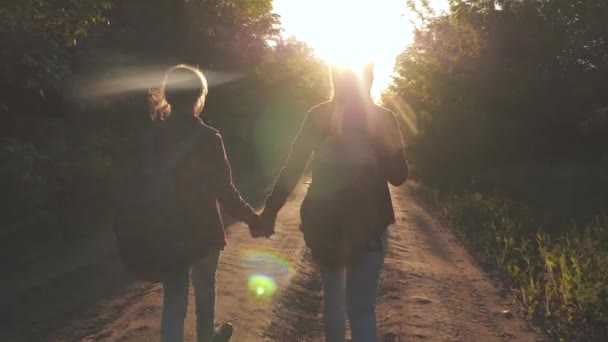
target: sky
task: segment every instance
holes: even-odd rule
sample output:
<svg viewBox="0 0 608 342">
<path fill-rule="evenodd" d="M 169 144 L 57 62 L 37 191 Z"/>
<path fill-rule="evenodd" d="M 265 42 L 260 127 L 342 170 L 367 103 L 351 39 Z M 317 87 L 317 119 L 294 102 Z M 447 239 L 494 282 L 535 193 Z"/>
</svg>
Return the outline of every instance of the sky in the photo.
<svg viewBox="0 0 608 342">
<path fill-rule="evenodd" d="M 375 63 L 375 83 L 372 92 L 374 96 L 378 96 L 388 85 L 393 69 L 396 56 L 411 42 L 413 34 L 411 25 L 406 17 L 406 0 L 274 0 L 274 11 L 281 16 L 281 22 L 287 36 L 292 35 L 298 39 L 307 43 L 315 49 L 317 56 L 331 62 L 345 64 L 357 64 L 371 58 Z M 447 9 L 447 0 L 431 0 L 434 8 L 438 10 Z"/>
</svg>

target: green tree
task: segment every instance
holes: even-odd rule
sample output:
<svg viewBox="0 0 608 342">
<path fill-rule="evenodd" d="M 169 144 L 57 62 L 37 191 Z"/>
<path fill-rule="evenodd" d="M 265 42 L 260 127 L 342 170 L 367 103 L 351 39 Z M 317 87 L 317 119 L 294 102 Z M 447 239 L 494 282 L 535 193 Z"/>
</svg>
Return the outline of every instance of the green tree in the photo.
<svg viewBox="0 0 608 342">
<path fill-rule="evenodd" d="M 57 87 L 59 83 L 69 71 L 70 48 L 76 45 L 79 39 L 86 37 L 89 29 L 96 24 L 109 23 L 103 14 L 111 8 L 111 2 L 106 0 L 78 0 L 74 1 L 62 0 L 55 1 L 37 0 L 2 0 L 0 4 L 0 38 L 3 42 L 4 47 L 0 53 L 1 74 L 3 78 L 2 83 L 6 85 L 22 87 L 38 90 L 42 88 Z"/>
<path fill-rule="evenodd" d="M 598 19 L 608 17 L 607 3 L 600 1 L 451 1 L 451 13 L 443 16 L 426 16 L 416 31 L 414 43 L 398 57 L 391 93 L 404 99 L 415 109 L 420 127 L 419 146 L 426 148 L 424 155 L 433 154 L 440 165 L 451 166 L 452 175 L 468 182 L 478 176 L 475 171 L 485 172 L 489 166 L 499 167 L 525 163 L 572 161 L 585 159 L 595 161 L 605 160 L 606 155 L 597 144 L 591 144 L 581 127 L 607 105 L 604 95 L 608 89 L 604 80 L 608 71 L 607 29 L 596 23 Z"/>
<path fill-rule="evenodd" d="M 292 39 L 281 39 L 279 17 L 273 13 L 271 0 L 234 1 L 230 0 L 116 1 L 0 1 L 0 18 L 9 18 L 0 24 L 3 47 L 0 56 L 4 68 L 0 70 L 0 113 L 4 119 L 0 132 L 0 180 L 9 191 L 0 196 L 6 215 L 2 215 L 7 227 L 52 241 L 48 235 L 61 234 L 68 238 L 110 228 L 106 225 L 113 180 L 137 160 L 139 139 L 148 122 L 147 88 L 159 85 L 164 67 L 184 62 L 201 66 L 212 80 L 216 74 L 229 74 L 229 82 L 212 85 L 204 114 L 206 120 L 222 131 L 238 184 L 248 183 L 262 175 L 271 176 L 278 160 L 282 161 L 281 146 L 287 146 L 307 108 L 322 100 L 327 94 L 326 70 L 307 46 Z M 136 86 L 113 92 L 111 96 L 80 98 L 81 79 L 96 81 L 99 74 L 112 81 L 114 76 L 138 82 Z M 41 217 L 48 224 L 23 227 L 22 222 L 32 216 Z M 14 246 L 20 254 L 24 246 Z"/>
<path fill-rule="evenodd" d="M 390 91 L 384 95 L 384 102 L 398 112 L 409 104 L 415 113 L 418 133 L 409 139 L 410 153 L 417 176 L 440 190 L 442 202 L 475 254 L 498 268 L 522 297 L 530 313 L 547 320 L 552 334 L 570 341 L 599 341 L 606 331 L 606 300 L 601 289 L 607 289 L 606 278 L 595 271 L 604 267 L 608 249 L 605 226 L 597 217 L 606 212 L 608 197 L 605 190 L 608 185 L 608 100 L 605 95 L 608 91 L 608 27 L 604 24 L 608 16 L 608 2 L 597 0 L 586 1 L 546 0 L 451 0 L 449 13 L 438 15 L 429 10 L 427 0 L 416 8 L 413 1 L 408 1 L 418 14 L 414 41 L 398 58 Z M 562 270 L 553 272 L 554 257 L 546 248 L 553 248 L 560 256 Z M 572 278 L 566 260 L 570 260 L 579 278 Z M 558 289 L 554 284 L 568 284 Z M 579 257 L 588 261 L 578 264 Z M 592 229 L 580 229 L 588 224 Z"/>
</svg>

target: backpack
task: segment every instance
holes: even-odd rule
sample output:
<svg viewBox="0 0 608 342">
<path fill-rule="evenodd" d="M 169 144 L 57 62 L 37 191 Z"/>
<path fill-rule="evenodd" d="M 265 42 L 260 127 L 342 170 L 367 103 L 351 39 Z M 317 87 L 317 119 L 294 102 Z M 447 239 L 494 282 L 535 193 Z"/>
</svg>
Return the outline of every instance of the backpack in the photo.
<svg viewBox="0 0 608 342">
<path fill-rule="evenodd" d="M 193 227 L 182 213 L 176 199 L 176 195 L 172 175 L 177 163 L 187 155 L 197 143 L 200 135 L 193 134 L 184 138 L 171 152 L 168 159 L 162 162 L 157 149 L 159 142 L 158 133 L 161 128 L 155 126 L 144 136 L 142 161 L 124 177 L 116 194 L 113 221 L 114 236 L 119 257 L 124 268 L 130 276 L 140 281 L 162 282 L 187 271 L 192 264 L 203 255 L 197 243 L 198 238 L 194 235 L 202 231 L 201 227 Z"/>
</svg>

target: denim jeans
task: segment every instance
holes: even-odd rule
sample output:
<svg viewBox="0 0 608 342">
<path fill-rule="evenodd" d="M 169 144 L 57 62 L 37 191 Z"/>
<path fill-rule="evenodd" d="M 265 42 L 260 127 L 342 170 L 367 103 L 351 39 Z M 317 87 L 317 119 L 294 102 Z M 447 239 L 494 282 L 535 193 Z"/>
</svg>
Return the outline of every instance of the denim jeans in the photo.
<svg viewBox="0 0 608 342">
<path fill-rule="evenodd" d="M 163 307 L 161 325 L 161 342 L 182 342 L 184 335 L 184 322 L 187 310 L 189 295 L 189 285 L 191 276 L 195 294 L 196 327 L 197 331 L 198 341 L 203 342 L 207 342 L 212 339 L 214 332 L 214 325 L 215 293 L 216 273 L 221 251 L 215 251 L 197 262 L 192 266 L 190 272 L 186 272 L 182 275 L 163 283 Z"/>
<path fill-rule="evenodd" d="M 377 293 L 380 273 L 386 253 L 388 244 L 388 238 L 385 232 L 381 237 L 382 250 L 366 253 L 356 265 L 334 269 L 329 269 L 320 265 L 323 287 L 323 321 L 325 338 L 327 342 L 344 342 L 345 336 L 346 318 L 350 322 L 352 342 L 378 342 L 375 307 L 377 299 Z"/>
</svg>

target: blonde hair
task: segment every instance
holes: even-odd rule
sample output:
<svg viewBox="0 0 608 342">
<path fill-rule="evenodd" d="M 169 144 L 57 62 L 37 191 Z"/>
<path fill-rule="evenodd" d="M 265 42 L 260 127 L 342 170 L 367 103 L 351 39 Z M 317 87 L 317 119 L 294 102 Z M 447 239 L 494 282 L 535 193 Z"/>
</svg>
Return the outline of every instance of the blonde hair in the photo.
<svg viewBox="0 0 608 342">
<path fill-rule="evenodd" d="M 149 90 L 149 97 L 151 109 L 151 117 L 153 121 L 167 119 L 172 113 L 172 109 L 179 108 L 191 108 L 193 116 L 199 116 L 203 109 L 208 91 L 207 81 L 201 70 L 197 67 L 184 64 L 180 64 L 169 68 L 166 72 L 160 87 Z"/>
</svg>

